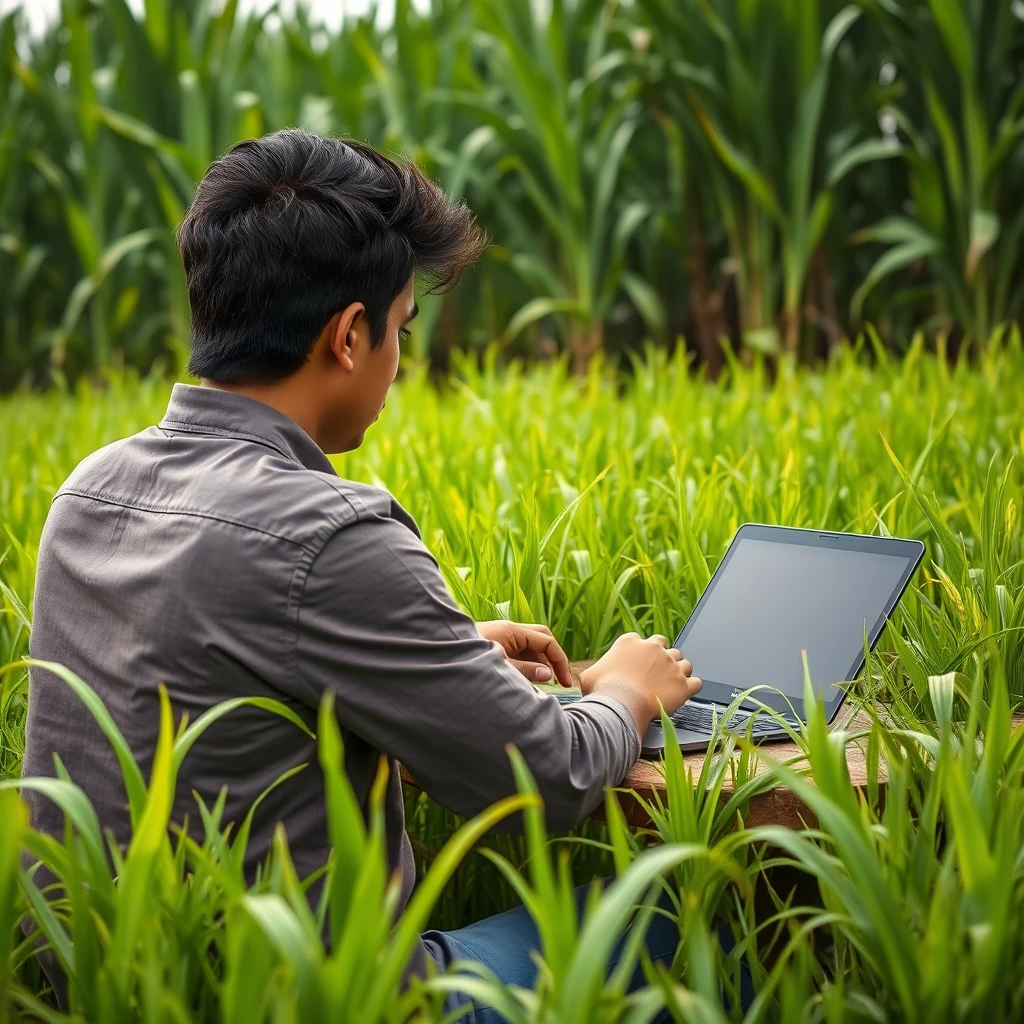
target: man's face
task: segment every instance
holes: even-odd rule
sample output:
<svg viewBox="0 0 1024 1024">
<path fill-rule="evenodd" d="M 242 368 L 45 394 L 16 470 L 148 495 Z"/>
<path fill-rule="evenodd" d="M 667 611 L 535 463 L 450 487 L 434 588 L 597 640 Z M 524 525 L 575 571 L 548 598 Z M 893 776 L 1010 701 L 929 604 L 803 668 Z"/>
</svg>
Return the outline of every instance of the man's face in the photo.
<svg viewBox="0 0 1024 1024">
<path fill-rule="evenodd" d="M 352 369 L 344 375 L 332 401 L 337 413 L 331 417 L 330 429 L 320 441 L 325 450 L 338 452 L 354 449 L 362 443 L 365 432 L 379 416 L 384 406 L 387 394 L 398 373 L 401 338 L 407 335 L 407 324 L 419 313 L 414 298 L 414 281 L 412 275 L 391 305 L 384 338 L 381 344 L 375 348 L 371 346 L 367 319 L 364 315 L 354 324 L 349 346 Z"/>
</svg>

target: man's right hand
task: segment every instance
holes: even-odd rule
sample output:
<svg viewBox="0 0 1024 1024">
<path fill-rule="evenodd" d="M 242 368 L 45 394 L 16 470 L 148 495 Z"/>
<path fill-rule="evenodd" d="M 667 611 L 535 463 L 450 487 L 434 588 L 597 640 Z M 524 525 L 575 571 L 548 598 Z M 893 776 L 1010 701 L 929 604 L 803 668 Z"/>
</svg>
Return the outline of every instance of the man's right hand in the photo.
<svg viewBox="0 0 1024 1024">
<path fill-rule="evenodd" d="M 580 674 L 582 694 L 603 694 L 617 699 L 628 708 L 642 737 L 651 721 L 659 715 L 661 707 L 670 715 L 701 689 L 701 680 L 692 674 L 692 666 L 678 650 L 669 647 L 666 636 L 656 635 L 646 639 L 634 632 L 621 635 L 605 655 Z"/>
</svg>

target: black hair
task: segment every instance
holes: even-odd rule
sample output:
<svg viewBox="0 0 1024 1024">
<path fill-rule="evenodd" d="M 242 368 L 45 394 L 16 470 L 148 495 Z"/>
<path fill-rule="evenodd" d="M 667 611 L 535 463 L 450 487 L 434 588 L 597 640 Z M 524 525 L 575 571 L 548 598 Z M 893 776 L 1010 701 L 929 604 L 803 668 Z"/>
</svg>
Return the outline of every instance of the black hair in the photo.
<svg viewBox="0 0 1024 1024">
<path fill-rule="evenodd" d="M 437 292 L 450 286 L 479 255 L 487 242 L 466 205 L 453 202 L 413 164 L 391 159 L 365 144 L 291 129 L 239 143 L 209 166 L 177 235 L 186 276 L 192 320 L 191 373 L 223 383 L 255 383 L 287 378 L 303 365 L 314 342 L 334 314 L 356 300 L 365 304 L 372 346 L 384 341 L 390 307 L 414 271 Z"/>
</svg>

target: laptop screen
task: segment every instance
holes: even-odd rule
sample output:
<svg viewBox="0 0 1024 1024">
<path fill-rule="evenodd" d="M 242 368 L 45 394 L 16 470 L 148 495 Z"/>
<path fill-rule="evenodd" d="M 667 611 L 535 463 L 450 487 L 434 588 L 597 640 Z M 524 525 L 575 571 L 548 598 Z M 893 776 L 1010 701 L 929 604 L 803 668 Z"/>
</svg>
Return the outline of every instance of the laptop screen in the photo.
<svg viewBox="0 0 1024 1024">
<path fill-rule="evenodd" d="M 806 650 L 812 681 L 828 702 L 841 695 L 830 691 L 831 684 L 847 680 L 853 666 L 859 669 L 866 632 L 873 643 L 881 629 L 885 613 L 890 609 L 919 558 L 920 545 L 890 540 L 890 551 L 849 549 L 841 535 L 819 535 L 811 531 L 771 530 L 767 528 L 743 528 L 676 643 L 704 682 L 701 698 L 729 703 L 739 690 L 762 684 L 778 689 L 791 698 L 799 713 L 804 681 L 801 651 Z M 759 691 L 756 698 L 783 710 L 785 703 Z M 884 547 L 886 539 L 862 538 Z M 775 532 L 779 539 L 762 539 Z"/>
</svg>

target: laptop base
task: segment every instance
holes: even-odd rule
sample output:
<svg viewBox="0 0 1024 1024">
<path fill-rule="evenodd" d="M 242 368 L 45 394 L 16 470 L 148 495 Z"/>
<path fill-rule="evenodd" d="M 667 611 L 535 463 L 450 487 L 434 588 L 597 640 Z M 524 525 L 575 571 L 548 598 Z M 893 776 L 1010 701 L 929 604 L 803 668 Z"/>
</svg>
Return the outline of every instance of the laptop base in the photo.
<svg viewBox="0 0 1024 1024">
<path fill-rule="evenodd" d="M 666 744 L 665 734 L 659 721 L 653 721 L 643 736 L 641 758 L 648 760 L 659 760 L 663 758 Z M 705 752 L 709 746 L 712 738 L 708 733 L 677 728 L 675 732 L 676 741 L 683 754 Z M 753 742 L 759 745 L 763 744 L 790 741 L 791 737 L 783 728 L 753 736 Z"/>
</svg>

